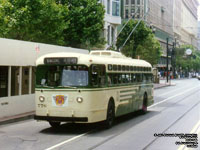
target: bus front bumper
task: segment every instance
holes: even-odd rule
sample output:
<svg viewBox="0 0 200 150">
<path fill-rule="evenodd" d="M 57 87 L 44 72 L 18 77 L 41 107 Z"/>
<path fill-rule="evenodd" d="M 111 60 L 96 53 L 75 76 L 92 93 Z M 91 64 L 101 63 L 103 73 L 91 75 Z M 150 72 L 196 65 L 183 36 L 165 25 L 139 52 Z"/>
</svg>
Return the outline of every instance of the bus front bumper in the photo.
<svg viewBox="0 0 200 150">
<path fill-rule="evenodd" d="M 34 118 L 36 120 L 42 120 L 49 121 L 64 122 L 88 122 L 88 118 L 86 117 L 61 117 L 47 116 L 41 116 L 35 115 Z"/>
</svg>

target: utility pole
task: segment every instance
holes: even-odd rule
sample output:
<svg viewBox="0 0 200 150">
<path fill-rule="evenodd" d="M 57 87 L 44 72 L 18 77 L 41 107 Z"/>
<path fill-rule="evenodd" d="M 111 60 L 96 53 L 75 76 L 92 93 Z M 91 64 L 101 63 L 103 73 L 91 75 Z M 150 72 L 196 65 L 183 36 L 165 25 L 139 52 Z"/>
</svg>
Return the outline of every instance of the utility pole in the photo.
<svg viewBox="0 0 200 150">
<path fill-rule="evenodd" d="M 168 46 L 169 38 L 165 39 L 167 40 L 167 56 L 166 61 L 167 59 L 166 70 L 166 74 L 167 84 L 168 82 L 168 76 L 169 78 L 168 74 L 169 70 L 168 67 L 169 63 L 168 65 L 169 62 L 168 62 L 169 48 Z"/>
<path fill-rule="evenodd" d="M 173 62 L 172 65 L 173 77 L 176 78 L 176 53 L 175 55 L 176 51 L 175 53 L 176 45 L 176 37 L 173 43 L 173 47 L 172 51 L 171 62 Z"/>
</svg>

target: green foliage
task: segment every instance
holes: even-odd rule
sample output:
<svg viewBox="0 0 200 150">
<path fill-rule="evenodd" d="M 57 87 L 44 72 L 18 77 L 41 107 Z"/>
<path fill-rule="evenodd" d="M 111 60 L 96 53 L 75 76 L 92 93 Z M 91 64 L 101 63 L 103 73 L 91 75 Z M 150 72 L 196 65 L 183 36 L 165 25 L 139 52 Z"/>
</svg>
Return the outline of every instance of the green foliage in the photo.
<svg viewBox="0 0 200 150">
<path fill-rule="evenodd" d="M 125 46 L 121 50 L 123 54 L 130 57 L 135 58 L 138 56 L 140 56 L 140 58 L 146 60 L 152 64 L 152 65 L 157 64 L 159 59 L 160 59 L 161 53 L 160 49 L 161 51 L 160 43 L 155 39 L 154 35 L 151 30 L 151 29 L 146 26 L 144 22 L 140 22 L 140 23 L 136 29 L 130 37 Z M 135 21 L 131 20 L 125 27 L 118 38 L 117 43 L 117 48 L 120 48 L 123 44 L 131 32 L 134 27 L 136 26 L 137 22 L 138 21 Z"/>
<path fill-rule="evenodd" d="M 183 45 L 179 48 L 176 48 L 175 50 L 176 54 L 175 52 L 176 60 L 176 67 L 179 71 L 180 67 L 182 70 L 193 71 L 200 71 L 200 52 L 191 45 Z M 192 50 L 192 54 L 188 56 L 185 53 L 185 52 L 187 49 L 191 49 Z"/>
<path fill-rule="evenodd" d="M 68 7 L 65 5 L 58 4 L 53 0 L 0 0 L 0 36 L 6 38 L 10 38 L 14 39 L 46 43 L 62 45 L 64 44 L 64 40 L 63 31 L 68 28 L 69 21 L 64 19 L 68 16 Z"/>
<path fill-rule="evenodd" d="M 67 5 L 69 9 L 69 15 L 65 19 L 70 21 L 70 26 L 64 32 L 65 40 L 69 46 L 76 47 L 81 47 L 94 46 L 100 43 L 104 44 L 104 40 L 100 37 L 100 34 L 103 30 L 104 22 L 103 22 L 105 10 L 104 11 L 104 6 L 96 0 L 62 0 L 61 3 Z"/>
<path fill-rule="evenodd" d="M 0 0 L 0 37 L 7 38 L 29 41 L 39 42 L 52 44 L 86 48 L 93 46 L 101 46 L 101 44 L 104 44 L 104 39 L 99 35 L 103 30 L 104 21 L 103 23 L 105 10 L 103 5 L 96 0 Z"/>
</svg>

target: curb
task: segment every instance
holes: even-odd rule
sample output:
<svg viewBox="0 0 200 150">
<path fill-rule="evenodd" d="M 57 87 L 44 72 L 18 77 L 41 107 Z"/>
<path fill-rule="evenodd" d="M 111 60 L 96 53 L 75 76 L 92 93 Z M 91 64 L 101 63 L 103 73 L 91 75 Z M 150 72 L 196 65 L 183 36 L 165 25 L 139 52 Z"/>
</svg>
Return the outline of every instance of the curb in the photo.
<svg viewBox="0 0 200 150">
<path fill-rule="evenodd" d="M 30 119 L 33 119 L 35 112 L 34 110 L 34 112 L 30 112 L 17 115 L 13 116 L 6 117 L 2 118 L 0 118 L 0 125 L 3 125 L 12 123 L 16 122 L 14 123 L 18 122 Z"/>
<path fill-rule="evenodd" d="M 171 86 L 169 85 L 164 85 L 162 86 L 154 87 L 154 89 L 165 88 L 163 87 Z"/>
<path fill-rule="evenodd" d="M 163 87 L 171 86 L 175 86 L 177 84 L 168 84 L 164 83 L 166 84 L 156 84 L 159 86 L 154 86 L 154 89 L 165 88 Z M 154 85 L 155 85 L 155 84 L 154 83 Z"/>
</svg>

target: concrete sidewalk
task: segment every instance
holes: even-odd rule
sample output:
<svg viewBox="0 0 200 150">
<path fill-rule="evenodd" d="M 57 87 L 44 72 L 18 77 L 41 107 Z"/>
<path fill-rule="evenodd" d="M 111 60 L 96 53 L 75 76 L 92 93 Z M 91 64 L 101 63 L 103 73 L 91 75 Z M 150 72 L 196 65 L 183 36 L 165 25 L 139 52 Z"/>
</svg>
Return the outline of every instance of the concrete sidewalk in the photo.
<svg viewBox="0 0 200 150">
<path fill-rule="evenodd" d="M 35 111 L 31 111 L 33 112 L 29 112 L 25 113 L 12 116 L 1 118 L 0 119 L 0 125 L 4 125 L 7 124 L 21 121 L 29 119 L 33 119 L 33 117 L 35 113 Z"/>
<path fill-rule="evenodd" d="M 154 89 L 162 88 L 165 87 L 170 86 L 174 86 L 177 85 L 173 83 L 173 80 L 169 80 L 168 83 L 167 83 L 165 79 L 161 80 L 160 80 L 159 84 L 154 83 Z"/>
<path fill-rule="evenodd" d="M 176 84 L 165 83 L 162 83 L 158 84 L 154 84 L 154 89 L 162 88 L 165 87 L 174 85 Z"/>
<path fill-rule="evenodd" d="M 35 111 L 31 111 L 33 112 L 29 112 L 17 115 L 7 117 L 1 118 L 0 119 L 0 125 L 4 125 L 7 124 L 21 121 L 29 119 L 33 119 L 33 117 L 35 113 Z M 165 80 L 160 80 L 160 83 L 158 84 L 154 84 L 154 89 L 157 89 L 173 85 L 176 85 L 172 83 L 165 83 Z"/>
</svg>

